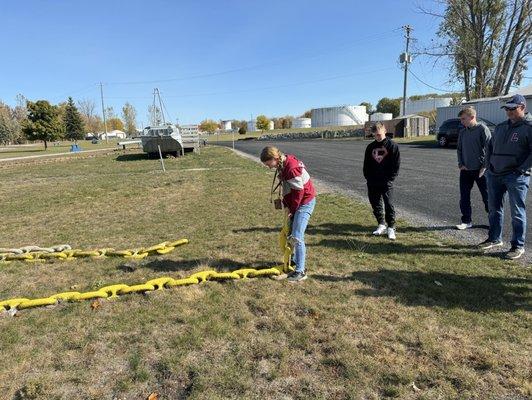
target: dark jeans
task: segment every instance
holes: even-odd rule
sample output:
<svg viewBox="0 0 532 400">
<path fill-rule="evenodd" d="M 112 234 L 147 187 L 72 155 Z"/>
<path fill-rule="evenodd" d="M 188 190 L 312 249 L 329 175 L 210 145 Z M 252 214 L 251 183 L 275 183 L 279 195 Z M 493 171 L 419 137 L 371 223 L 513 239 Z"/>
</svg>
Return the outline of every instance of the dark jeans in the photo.
<svg viewBox="0 0 532 400">
<path fill-rule="evenodd" d="M 485 211 L 489 213 L 488 200 L 488 194 L 486 176 L 479 177 L 479 170 L 460 170 L 460 208 L 462 215 L 462 223 L 471 223 L 472 219 L 471 196 L 471 191 L 475 183 L 479 189 L 485 207 Z"/>
<path fill-rule="evenodd" d="M 389 227 L 393 228 L 395 225 L 395 210 L 393 204 L 393 182 L 384 182 L 386 183 L 379 184 L 367 183 L 369 200 L 378 223 L 381 224 L 387 223 Z"/>
<path fill-rule="evenodd" d="M 526 205 L 525 205 L 527 193 L 529 187 L 530 177 L 516 173 L 512 173 L 505 175 L 494 175 L 488 172 L 487 177 L 489 192 L 489 204 L 490 208 L 489 217 L 490 224 L 489 233 L 489 240 L 494 241 L 498 241 L 502 240 L 502 227 L 504 215 L 503 204 L 507 192 L 508 194 L 510 211 L 512 219 L 512 227 L 513 233 L 511 241 L 512 247 L 524 248 L 525 243 L 526 227 L 527 223 L 526 218 Z"/>
</svg>

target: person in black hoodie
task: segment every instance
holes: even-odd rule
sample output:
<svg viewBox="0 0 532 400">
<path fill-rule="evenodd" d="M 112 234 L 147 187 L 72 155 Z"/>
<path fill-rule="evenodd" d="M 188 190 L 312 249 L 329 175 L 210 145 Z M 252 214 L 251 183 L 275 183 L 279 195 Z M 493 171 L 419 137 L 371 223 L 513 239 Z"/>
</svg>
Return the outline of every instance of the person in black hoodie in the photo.
<svg viewBox="0 0 532 400">
<path fill-rule="evenodd" d="M 386 128 L 382 123 L 378 122 L 370 128 L 376 139 L 366 147 L 363 168 L 363 173 L 367 183 L 369 200 L 378 223 L 378 228 L 372 233 L 375 235 L 381 235 L 387 233 L 389 239 L 396 240 L 395 225 L 395 210 L 393 204 L 393 182 L 398 174 L 400 163 L 400 154 L 398 145 L 393 141 L 386 137 Z"/>
</svg>

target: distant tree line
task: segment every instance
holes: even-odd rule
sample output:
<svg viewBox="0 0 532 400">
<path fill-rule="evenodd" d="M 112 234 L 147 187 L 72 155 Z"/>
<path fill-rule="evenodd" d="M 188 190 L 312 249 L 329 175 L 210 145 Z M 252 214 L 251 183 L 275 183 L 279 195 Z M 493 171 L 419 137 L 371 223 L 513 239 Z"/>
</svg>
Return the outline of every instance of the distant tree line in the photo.
<svg viewBox="0 0 532 400">
<path fill-rule="evenodd" d="M 46 150 L 50 141 L 65 140 L 75 141 L 82 139 L 89 133 L 96 134 L 105 130 L 102 119 L 97 113 L 94 101 L 87 99 L 82 99 L 76 104 L 71 96 L 66 101 L 55 105 L 46 100 L 29 101 L 22 95 L 18 95 L 16 99 L 17 106 L 12 107 L 5 103 L 0 101 L 0 144 L 18 144 L 28 141 L 43 141 Z M 132 135 L 137 131 L 136 120 L 137 113 L 135 109 L 130 103 L 126 102 L 122 109 L 122 114 L 121 118 L 116 115 L 112 107 L 107 107 L 105 111 L 107 131 L 120 130 Z"/>
</svg>

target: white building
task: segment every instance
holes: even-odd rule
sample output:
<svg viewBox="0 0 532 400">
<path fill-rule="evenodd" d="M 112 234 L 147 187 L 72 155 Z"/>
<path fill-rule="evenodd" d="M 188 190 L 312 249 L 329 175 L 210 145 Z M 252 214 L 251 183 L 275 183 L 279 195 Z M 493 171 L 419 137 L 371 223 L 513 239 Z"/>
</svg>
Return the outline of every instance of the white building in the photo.
<svg viewBox="0 0 532 400">
<path fill-rule="evenodd" d="M 451 105 L 452 99 L 451 97 L 444 97 L 440 98 L 430 98 L 426 99 L 414 100 L 407 99 L 406 104 L 406 115 L 415 114 L 422 112 L 428 112 L 436 110 L 439 107 L 446 107 Z M 403 100 L 401 100 L 400 111 L 403 112 Z"/>
<path fill-rule="evenodd" d="M 181 133 L 184 134 L 199 134 L 199 125 L 195 124 L 190 124 L 186 125 L 181 125 L 179 128 Z"/>
<path fill-rule="evenodd" d="M 273 121 L 269 121 L 268 128 L 268 130 L 273 130 L 274 128 L 274 123 Z"/>
<path fill-rule="evenodd" d="M 114 130 L 112 131 L 111 131 L 106 134 L 102 132 L 100 133 L 99 134 L 100 139 L 104 140 L 109 139 L 123 139 L 127 137 L 126 133 L 120 130 Z"/>
<path fill-rule="evenodd" d="M 231 131 L 232 129 L 232 120 L 224 120 L 220 121 L 221 126 L 221 130 L 226 131 Z"/>
<path fill-rule="evenodd" d="M 342 106 L 331 107 L 311 109 L 311 126 L 314 127 L 339 126 L 362 125 L 369 119 L 365 106 L 359 106 L 346 105 Z"/>
<path fill-rule="evenodd" d="M 498 124 L 507 120 L 507 116 L 505 110 L 501 109 L 501 106 L 504 102 L 515 94 L 520 94 L 525 97 L 527 105 L 527 109 L 530 113 L 532 109 L 532 84 L 521 89 L 518 89 L 505 96 L 485 98 L 471 100 L 455 106 L 443 107 L 437 108 L 437 115 L 436 128 L 440 127 L 445 120 L 453 118 L 458 118 L 458 114 L 460 110 L 467 106 L 473 107 L 477 112 L 477 116 L 495 124 Z"/>
</svg>

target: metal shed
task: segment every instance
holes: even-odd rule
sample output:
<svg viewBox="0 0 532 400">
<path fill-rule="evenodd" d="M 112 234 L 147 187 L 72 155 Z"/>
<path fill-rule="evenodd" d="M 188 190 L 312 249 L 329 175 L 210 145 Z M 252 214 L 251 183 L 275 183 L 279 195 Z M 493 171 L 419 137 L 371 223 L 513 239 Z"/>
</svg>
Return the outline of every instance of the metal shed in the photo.
<svg viewBox="0 0 532 400">
<path fill-rule="evenodd" d="M 471 100 L 458 105 L 446 107 L 441 107 L 437 108 L 437 116 L 436 127 L 439 128 L 445 120 L 457 117 L 460 110 L 467 106 L 473 107 L 477 112 L 477 116 L 495 124 L 499 124 L 507 119 L 506 112 L 500 108 L 503 102 L 515 94 L 520 94 L 525 97 L 528 111 L 532 110 L 532 84 L 521 89 L 516 90 L 505 96 L 485 98 Z"/>
<path fill-rule="evenodd" d="M 425 136 L 429 135 L 429 118 L 418 115 L 408 115 L 404 116 L 400 116 L 391 120 L 379 121 L 386 127 L 387 135 L 391 137 L 412 137 Z M 375 122 L 367 122 L 365 125 L 366 137 L 372 137 L 371 127 Z"/>
</svg>

